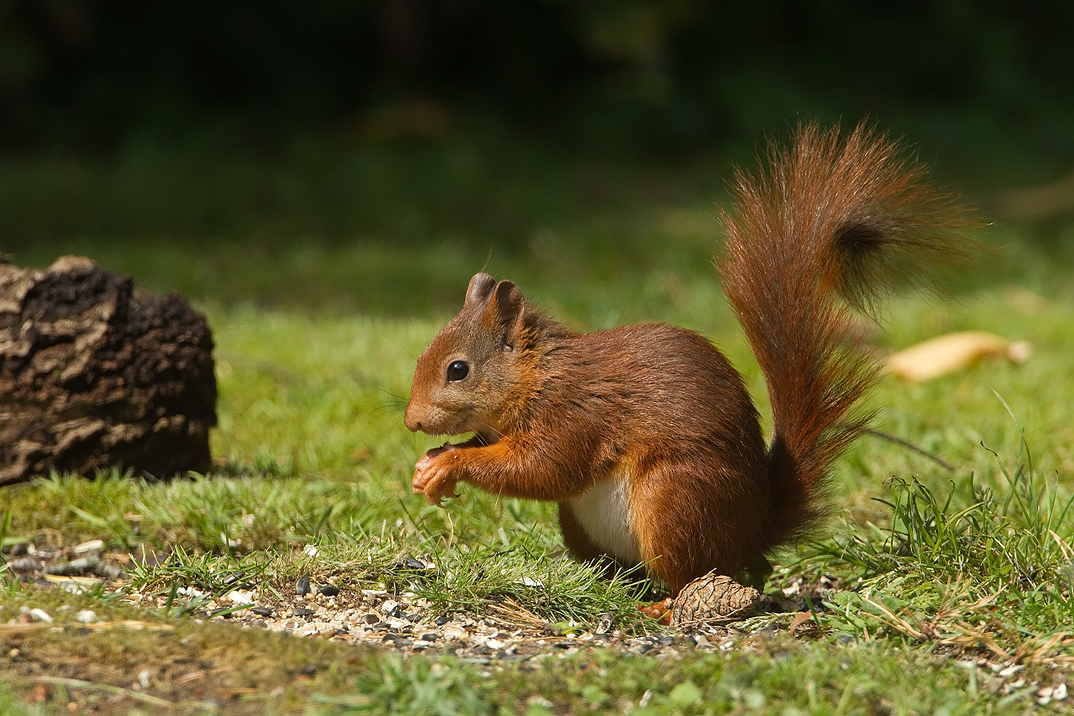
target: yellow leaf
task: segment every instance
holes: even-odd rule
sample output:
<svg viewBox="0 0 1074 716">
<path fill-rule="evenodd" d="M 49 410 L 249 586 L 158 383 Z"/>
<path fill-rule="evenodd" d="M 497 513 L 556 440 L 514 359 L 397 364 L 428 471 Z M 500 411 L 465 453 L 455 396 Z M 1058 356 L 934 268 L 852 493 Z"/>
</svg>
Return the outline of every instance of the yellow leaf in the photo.
<svg viewBox="0 0 1074 716">
<path fill-rule="evenodd" d="M 993 357 L 1004 357 L 1015 363 L 1022 363 L 1032 355 L 1032 346 L 1026 342 L 1013 342 L 991 333 L 980 331 L 963 331 L 936 337 L 895 353 L 888 357 L 887 366 L 889 372 L 912 382 L 922 382 L 965 369 L 982 359 Z"/>
</svg>

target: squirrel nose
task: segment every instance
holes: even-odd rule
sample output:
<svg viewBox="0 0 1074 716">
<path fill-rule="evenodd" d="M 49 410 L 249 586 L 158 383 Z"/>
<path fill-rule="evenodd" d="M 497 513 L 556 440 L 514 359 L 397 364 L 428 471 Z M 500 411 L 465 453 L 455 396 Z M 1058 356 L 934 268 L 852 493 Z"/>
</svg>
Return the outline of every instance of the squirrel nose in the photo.
<svg viewBox="0 0 1074 716">
<path fill-rule="evenodd" d="M 422 428 L 420 420 L 416 419 L 411 409 L 411 405 L 408 403 L 404 416 L 404 424 L 411 432 L 419 432 Z"/>
</svg>

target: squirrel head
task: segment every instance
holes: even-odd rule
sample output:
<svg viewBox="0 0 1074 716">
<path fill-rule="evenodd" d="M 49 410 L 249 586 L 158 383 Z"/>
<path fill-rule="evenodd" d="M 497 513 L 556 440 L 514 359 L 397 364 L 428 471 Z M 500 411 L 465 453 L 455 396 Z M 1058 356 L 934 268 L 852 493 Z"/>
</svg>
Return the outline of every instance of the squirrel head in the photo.
<svg viewBox="0 0 1074 716">
<path fill-rule="evenodd" d="M 474 431 L 491 444 L 505 433 L 504 419 L 518 399 L 517 387 L 525 382 L 526 359 L 521 357 L 525 332 L 525 303 L 521 291 L 510 281 L 497 281 L 486 273 L 478 273 L 470 280 L 463 308 L 456 317 L 443 327 L 418 359 L 404 421 L 408 429 L 434 435 L 452 435 Z"/>
</svg>

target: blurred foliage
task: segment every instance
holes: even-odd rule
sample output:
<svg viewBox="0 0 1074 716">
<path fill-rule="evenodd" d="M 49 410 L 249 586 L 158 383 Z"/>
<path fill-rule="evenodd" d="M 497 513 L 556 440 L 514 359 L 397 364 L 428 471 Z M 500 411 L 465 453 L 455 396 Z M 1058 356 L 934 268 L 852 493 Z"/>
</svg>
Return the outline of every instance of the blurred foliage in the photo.
<svg viewBox="0 0 1074 716">
<path fill-rule="evenodd" d="M 696 150 L 699 142 L 721 143 L 782 124 L 800 114 L 856 117 L 869 113 L 901 124 L 906 113 L 959 114 L 962 120 L 941 128 L 972 141 L 984 129 L 973 122 L 1019 128 L 1042 148 L 1074 150 L 1069 121 L 1074 103 L 1074 56 L 1066 46 L 1074 20 L 1074 5 L 1060 0 L 1024 4 L 954 0 L 917 0 L 896 5 L 840 2 L 793 3 L 776 0 L 736 3 L 695 0 L 605 0 L 583 3 L 560 0 L 382 0 L 294 3 L 283 0 L 185 1 L 0 0 L 0 140 L 10 147 L 40 146 L 111 147 L 142 131 L 169 138 L 209 126 L 231 138 L 269 148 L 303 130 L 326 130 L 359 140 L 438 135 L 450 127 L 456 106 L 489 111 L 511 124 L 589 146 L 634 147 L 659 151 Z"/>
<path fill-rule="evenodd" d="M 154 286 L 225 300 L 248 295 L 275 304 L 286 290 L 267 285 L 273 266 L 287 266 L 312 303 L 331 303 L 343 283 L 369 285 L 426 264 L 416 256 L 453 257 L 428 266 L 435 279 L 413 280 L 415 303 L 440 295 L 475 268 L 536 257 L 562 278 L 584 264 L 617 275 L 658 258 L 685 266 L 702 265 L 719 240 L 712 204 L 722 200 L 732 164 L 748 164 L 768 132 L 784 136 L 800 116 L 852 124 L 864 116 L 910 141 L 943 183 L 966 195 L 1009 235 L 1042 248 L 1017 264 L 1022 274 L 1044 259 L 1074 263 L 1074 54 L 1067 49 L 1074 4 L 1056 0 L 1024 5 L 958 0 L 916 0 L 898 5 L 822 2 L 717 3 L 700 0 L 515 0 L 332 0 L 303 4 L 272 0 L 134 2 L 130 0 L 0 0 L 0 249 L 20 264 L 43 265 L 62 253 L 87 253 Z"/>
</svg>

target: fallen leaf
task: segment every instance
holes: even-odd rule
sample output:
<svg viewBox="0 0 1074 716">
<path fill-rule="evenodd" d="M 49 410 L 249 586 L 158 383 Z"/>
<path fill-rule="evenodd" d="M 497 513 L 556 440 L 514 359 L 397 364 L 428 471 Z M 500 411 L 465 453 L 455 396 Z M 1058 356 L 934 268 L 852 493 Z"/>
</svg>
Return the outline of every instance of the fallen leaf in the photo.
<svg viewBox="0 0 1074 716">
<path fill-rule="evenodd" d="M 887 361 L 887 369 L 893 374 L 913 382 L 922 382 L 965 369 L 984 358 L 1003 357 L 1017 364 L 1024 362 L 1032 355 L 1032 345 L 1026 342 L 1012 342 L 997 335 L 981 331 L 963 331 L 936 337 L 892 354 Z"/>
</svg>

